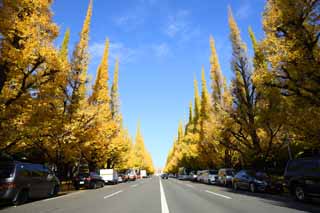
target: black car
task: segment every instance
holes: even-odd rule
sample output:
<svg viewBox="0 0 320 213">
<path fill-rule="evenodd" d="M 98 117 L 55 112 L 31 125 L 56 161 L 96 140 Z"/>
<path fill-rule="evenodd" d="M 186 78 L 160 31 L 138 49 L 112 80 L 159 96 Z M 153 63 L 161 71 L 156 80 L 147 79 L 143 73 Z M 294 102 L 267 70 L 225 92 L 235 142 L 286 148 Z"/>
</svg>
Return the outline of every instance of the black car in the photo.
<svg viewBox="0 0 320 213">
<path fill-rule="evenodd" d="M 283 183 L 274 181 L 264 172 L 259 172 L 252 170 L 242 170 L 236 174 L 233 179 L 233 186 L 234 190 L 241 189 L 250 190 L 248 191 L 254 192 L 253 193 L 258 191 L 263 192 L 272 192 L 281 193 L 283 190 L 282 184 Z"/>
<path fill-rule="evenodd" d="M 5 202 L 7 201 L 11 202 L 15 205 L 22 204 L 26 202 L 30 199 L 35 199 L 44 198 L 57 195 L 59 191 L 60 187 L 60 183 L 57 177 L 45 166 L 41 164 L 35 164 L 17 161 L 2 161 L 0 164 L 0 200 Z"/>
<path fill-rule="evenodd" d="M 168 179 L 168 174 L 164 173 L 165 174 L 161 174 L 161 178 L 164 179 Z"/>
<path fill-rule="evenodd" d="M 77 190 L 83 187 L 85 188 L 89 188 L 94 189 L 103 187 L 105 184 L 103 178 L 96 173 L 95 172 L 92 172 L 88 173 L 81 173 L 77 175 L 74 179 L 74 186 L 76 190 Z"/>
<path fill-rule="evenodd" d="M 297 200 L 303 201 L 310 197 L 320 197 L 320 156 L 315 158 L 306 158 L 300 159 L 290 160 L 287 164 L 284 175 L 285 183 L 291 193 L 291 194 L 295 196 Z"/>
</svg>

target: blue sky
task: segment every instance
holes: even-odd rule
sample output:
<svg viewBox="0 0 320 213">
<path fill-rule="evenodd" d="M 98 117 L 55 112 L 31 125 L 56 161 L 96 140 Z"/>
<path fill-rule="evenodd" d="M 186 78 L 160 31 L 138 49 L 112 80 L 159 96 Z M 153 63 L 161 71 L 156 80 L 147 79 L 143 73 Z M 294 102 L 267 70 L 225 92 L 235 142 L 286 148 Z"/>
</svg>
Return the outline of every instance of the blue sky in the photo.
<svg viewBox="0 0 320 213">
<path fill-rule="evenodd" d="M 258 38 L 263 38 L 263 33 L 261 21 L 265 1 L 261 0 L 152 0 L 94 0 L 93 7 L 93 13 L 90 31 L 90 50 L 91 56 L 89 70 L 89 74 L 94 80 L 97 67 L 100 62 L 106 37 L 110 38 L 110 80 L 112 76 L 115 58 L 120 57 L 120 84 L 121 108 L 124 119 L 124 125 L 128 128 L 131 135 L 135 135 L 138 120 L 140 120 L 142 132 L 147 149 L 151 152 L 155 166 L 160 167 L 164 166 L 167 155 L 177 131 L 179 120 L 186 121 L 189 103 L 193 98 L 193 80 L 195 75 L 199 81 L 202 64 L 204 65 L 207 76 L 207 82 L 210 83 L 209 76 L 209 36 L 211 35 L 215 38 L 217 50 L 224 75 L 230 80 L 232 76 L 230 69 L 231 49 L 229 39 L 227 12 L 228 5 L 231 6 L 235 17 L 241 30 L 243 39 L 247 42 L 250 48 L 249 36 L 247 32 L 248 26 L 252 27 Z M 76 0 L 60 1 L 56 0 L 52 7 L 54 14 L 54 20 L 60 27 L 60 35 L 56 42 L 57 46 L 61 43 L 62 35 L 68 26 L 71 30 L 70 51 L 72 51 L 78 39 L 86 12 L 89 0 Z"/>
</svg>

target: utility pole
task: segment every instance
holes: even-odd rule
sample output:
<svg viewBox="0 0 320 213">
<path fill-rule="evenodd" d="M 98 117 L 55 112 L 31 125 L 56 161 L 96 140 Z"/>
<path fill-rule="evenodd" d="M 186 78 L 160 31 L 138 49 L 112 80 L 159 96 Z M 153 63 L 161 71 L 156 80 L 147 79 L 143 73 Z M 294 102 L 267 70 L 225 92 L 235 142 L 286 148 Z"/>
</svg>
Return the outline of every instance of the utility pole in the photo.
<svg viewBox="0 0 320 213">
<path fill-rule="evenodd" d="M 292 153 L 290 145 L 290 141 L 291 143 L 289 136 L 288 138 L 288 133 L 286 133 L 285 140 L 286 145 L 287 143 L 288 151 L 289 159 L 292 160 L 293 159 L 292 154 Z"/>
</svg>

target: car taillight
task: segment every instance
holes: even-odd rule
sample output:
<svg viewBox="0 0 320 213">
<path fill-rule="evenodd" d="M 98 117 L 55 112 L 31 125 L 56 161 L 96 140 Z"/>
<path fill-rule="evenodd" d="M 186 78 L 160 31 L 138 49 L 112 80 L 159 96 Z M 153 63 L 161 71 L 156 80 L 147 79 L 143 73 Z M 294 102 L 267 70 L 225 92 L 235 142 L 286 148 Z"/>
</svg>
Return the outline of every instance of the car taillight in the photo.
<svg viewBox="0 0 320 213">
<path fill-rule="evenodd" d="M 0 184 L 0 189 L 9 189 L 16 188 L 16 187 L 15 183 L 5 183 L 1 185 Z"/>
</svg>

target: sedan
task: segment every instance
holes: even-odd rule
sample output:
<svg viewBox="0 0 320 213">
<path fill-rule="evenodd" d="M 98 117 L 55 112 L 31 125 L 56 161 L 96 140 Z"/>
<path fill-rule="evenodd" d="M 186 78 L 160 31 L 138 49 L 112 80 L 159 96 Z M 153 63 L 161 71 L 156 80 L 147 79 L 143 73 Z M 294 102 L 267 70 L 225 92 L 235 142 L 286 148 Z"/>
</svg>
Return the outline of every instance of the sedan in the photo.
<svg viewBox="0 0 320 213">
<path fill-rule="evenodd" d="M 233 179 L 233 186 L 234 190 L 241 189 L 250 190 L 248 191 L 254 192 L 253 193 L 258 191 L 263 192 L 278 192 L 278 193 L 282 192 L 283 188 L 281 183 L 278 183 L 271 180 L 271 179 L 266 173 L 262 172 L 258 172 L 251 170 L 241 170 L 241 171 L 237 173 Z"/>
</svg>

